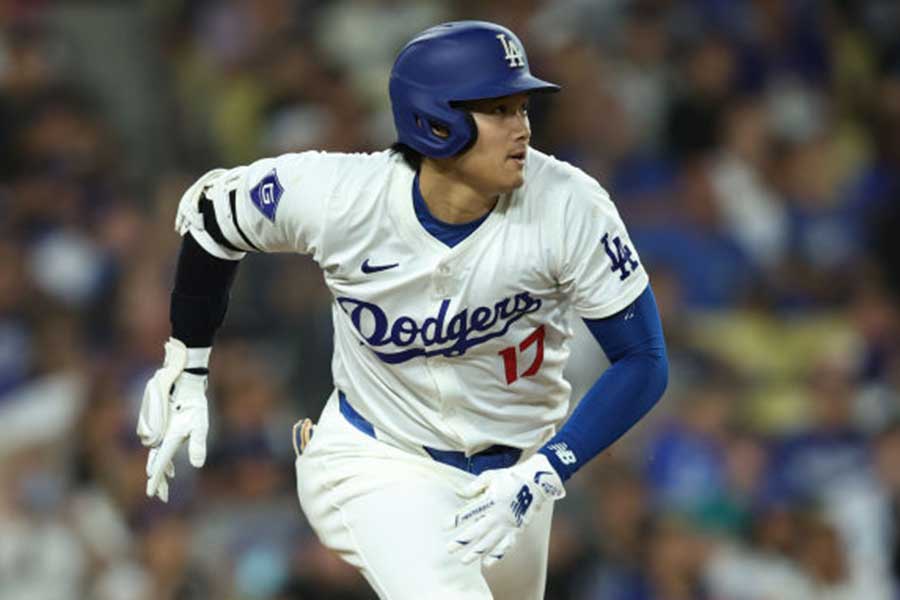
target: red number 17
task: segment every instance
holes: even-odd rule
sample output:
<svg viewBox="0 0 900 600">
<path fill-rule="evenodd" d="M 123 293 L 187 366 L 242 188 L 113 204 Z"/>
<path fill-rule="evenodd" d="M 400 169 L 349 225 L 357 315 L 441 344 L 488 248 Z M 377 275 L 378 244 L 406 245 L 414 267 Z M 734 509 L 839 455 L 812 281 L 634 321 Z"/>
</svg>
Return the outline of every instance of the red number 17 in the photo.
<svg viewBox="0 0 900 600">
<path fill-rule="evenodd" d="M 537 347 L 534 359 L 530 366 L 520 376 L 525 377 L 531 376 L 537 373 L 543 361 L 544 353 L 544 337 L 545 333 L 544 326 L 542 325 L 538 327 L 518 345 L 518 352 L 524 352 L 531 346 L 536 343 Z M 497 353 L 503 357 L 507 384 L 511 384 L 518 378 L 517 351 L 517 346 L 508 346 Z"/>
</svg>

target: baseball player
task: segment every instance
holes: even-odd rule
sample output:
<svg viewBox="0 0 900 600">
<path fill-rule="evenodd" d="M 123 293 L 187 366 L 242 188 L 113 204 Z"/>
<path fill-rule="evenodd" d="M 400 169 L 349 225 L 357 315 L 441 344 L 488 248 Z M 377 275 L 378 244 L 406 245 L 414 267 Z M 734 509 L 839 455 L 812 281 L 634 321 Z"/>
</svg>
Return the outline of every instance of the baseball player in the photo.
<svg viewBox="0 0 900 600">
<path fill-rule="evenodd" d="M 564 484 L 587 462 L 623 434 L 655 404 L 666 386 L 668 368 L 660 322 L 648 277 L 609 196 L 597 182 L 574 167 L 531 148 L 527 107 L 530 94 L 557 92 L 558 86 L 532 76 L 521 42 L 509 29 L 488 22 L 465 21 L 438 25 L 418 35 L 401 50 L 391 72 L 390 93 L 398 141 L 391 149 L 372 154 L 296 153 L 207 173 L 186 191 L 179 206 L 176 227 L 183 239 L 171 305 L 172 337 L 165 345 L 165 363 L 147 384 L 137 429 L 149 448 L 147 493 L 166 502 L 174 452 L 186 440 L 191 465 L 203 466 L 208 422 L 205 389 L 213 334 L 223 320 L 236 267 L 247 252 L 298 252 L 312 255 L 334 297 L 333 390 L 314 429 L 308 419 L 295 426 L 297 489 L 301 507 L 322 542 L 360 570 L 381 599 L 534 599 L 543 597 L 553 502 L 565 496 Z M 563 378 L 573 312 L 585 320 L 612 363 L 569 416 L 570 387 Z"/>
</svg>

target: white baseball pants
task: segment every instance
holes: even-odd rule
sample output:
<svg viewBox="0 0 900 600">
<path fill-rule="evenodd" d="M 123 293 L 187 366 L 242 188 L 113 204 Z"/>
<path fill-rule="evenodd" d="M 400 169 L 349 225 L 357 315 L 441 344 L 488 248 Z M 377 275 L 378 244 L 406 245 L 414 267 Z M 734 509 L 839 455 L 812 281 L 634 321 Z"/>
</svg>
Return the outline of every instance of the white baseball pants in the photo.
<svg viewBox="0 0 900 600">
<path fill-rule="evenodd" d="M 468 565 L 461 564 L 460 555 L 448 555 L 447 546 L 453 534 L 448 527 L 452 517 L 464 502 L 456 493 L 476 476 L 434 460 L 424 453 L 420 455 L 400 449 L 366 435 L 349 423 L 338 409 L 337 394 L 333 394 L 323 412 L 310 443 L 296 461 L 297 489 L 302 509 L 322 543 L 360 571 L 382 600 L 538 600 L 543 598 L 546 579 L 548 548 L 553 503 L 546 502 L 503 559 L 484 570 L 478 560 Z"/>
</svg>

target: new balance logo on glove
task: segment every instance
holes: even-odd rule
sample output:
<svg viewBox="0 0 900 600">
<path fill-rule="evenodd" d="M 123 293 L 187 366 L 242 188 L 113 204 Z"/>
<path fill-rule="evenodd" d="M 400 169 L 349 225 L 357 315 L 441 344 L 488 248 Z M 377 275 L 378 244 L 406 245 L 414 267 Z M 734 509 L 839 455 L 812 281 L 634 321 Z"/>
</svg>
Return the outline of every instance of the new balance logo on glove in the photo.
<svg viewBox="0 0 900 600">
<path fill-rule="evenodd" d="M 527 485 L 523 485 L 520 489 L 511 505 L 514 518 L 518 527 L 522 525 L 523 518 L 527 512 L 532 503 L 534 498 L 532 493 Z"/>
</svg>

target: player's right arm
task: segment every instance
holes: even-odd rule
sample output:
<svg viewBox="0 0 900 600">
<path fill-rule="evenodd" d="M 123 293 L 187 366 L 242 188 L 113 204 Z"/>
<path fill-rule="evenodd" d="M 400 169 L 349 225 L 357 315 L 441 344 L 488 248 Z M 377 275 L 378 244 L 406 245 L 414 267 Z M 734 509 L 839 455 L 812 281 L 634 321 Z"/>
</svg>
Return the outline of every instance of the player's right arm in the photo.
<svg viewBox="0 0 900 600">
<path fill-rule="evenodd" d="M 454 517 L 455 536 L 447 548 L 452 552 L 461 552 L 463 563 L 481 559 L 486 567 L 501 558 L 543 503 L 565 497 L 564 483 L 578 470 L 613 443 L 643 417 L 657 403 L 668 381 L 668 363 L 659 315 L 648 279 L 615 207 L 597 182 L 578 174 L 572 196 L 561 208 L 554 238 L 559 241 L 556 275 L 559 287 L 571 300 L 573 308 L 583 319 L 610 359 L 611 365 L 594 384 L 556 434 L 531 457 L 511 467 L 485 471 L 460 494 L 470 499 Z"/>
<path fill-rule="evenodd" d="M 137 429 L 141 442 L 150 448 L 146 469 L 148 479 L 146 491 L 149 497 L 157 496 L 165 503 L 168 499 L 168 479 L 174 477 L 173 457 L 183 442 L 189 438 L 188 452 L 191 464 L 199 469 L 205 463 L 208 420 L 206 392 L 209 359 L 214 334 L 223 321 L 227 308 L 229 291 L 239 263 L 235 260 L 217 258 L 202 248 L 190 232 L 186 232 L 179 257 L 170 307 L 172 336 L 165 345 L 165 364 L 154 374 L 145 387 Z"/>
<path fill-rule="evenodd" d="M 147 465 L 147 495 L 168 500 L 168 480 L 174 476 L 173 456 L 184 441 L 189 440 L 188 453 L 192 465 L 199 468 L 205 463 L 208 422 L 206 391 L 208 362 L 215 333 L 224 320 L 231 286 L 241 259 L 249 252 L 294 252 L 320 254 L 324 231 L 325 207 L 336 185 L 342 157 L 317 153 L 302 153 L 261 160 L 248 166 L 210 171 L 191 186 L 181 198 L 176 219 L 176 229 L 183 237 L 170 304 L 172 336 L 166 344 L 164 365 L 152 376 L 145 389 L 137 429 L 141 442 L 150 448 Z"/>
</svg>

